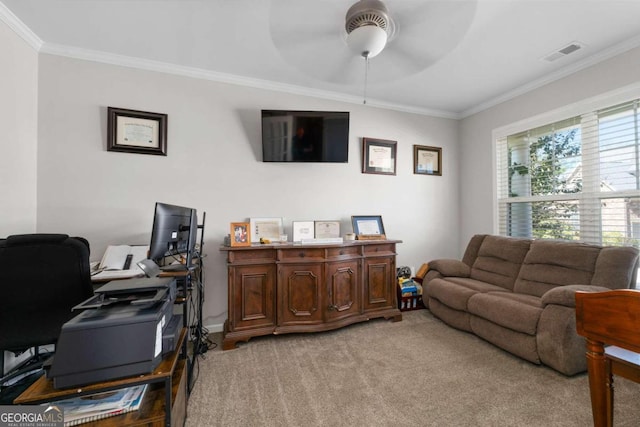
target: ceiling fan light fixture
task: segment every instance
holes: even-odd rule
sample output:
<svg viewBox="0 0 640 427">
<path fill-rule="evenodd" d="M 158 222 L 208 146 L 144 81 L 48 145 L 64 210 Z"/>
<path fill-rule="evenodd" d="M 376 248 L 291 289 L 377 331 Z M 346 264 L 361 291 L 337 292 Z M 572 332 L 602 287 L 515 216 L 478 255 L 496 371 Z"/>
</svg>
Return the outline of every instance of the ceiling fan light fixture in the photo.
<svg viewBox="0 0 640 427">
<path fill-rule="evenodd" d="M 386 46 L 388 34 L 385 30 L 375 25 L 365 25 L 357 28 L 350 32 L 347 36 L 346 42 L 348 46 L 352 51 L 361 56 L 367 58 L 372 58 L 379 54 L 384 48 Z"/>
</svg>

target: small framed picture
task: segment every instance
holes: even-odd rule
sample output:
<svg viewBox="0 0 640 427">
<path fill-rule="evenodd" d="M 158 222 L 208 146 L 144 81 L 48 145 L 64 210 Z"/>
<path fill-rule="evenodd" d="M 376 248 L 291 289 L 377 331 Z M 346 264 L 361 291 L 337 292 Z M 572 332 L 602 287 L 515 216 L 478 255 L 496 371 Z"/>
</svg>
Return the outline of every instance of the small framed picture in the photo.
<svg viewBox="0 0 640 427">
<path fill-rule="evenodd" d="M 340 221 L 315 221 L 315 238 L 336 238 L 340 237 Z"/>
<path fill-rule="evenodd" d="M 293 233 L 293 242 L 299 242 L 305 239 L 315 239 L 314 228 L 314 221 L 293 221 L 292 225 Z"/>
<path fill-rule="evenodd" d="M 375 174 L 396 175 L 396 156 L 397 142 L 395 141 L 367 138 L 363 138 L 363 173 Z"/>
<path fill-rule="evenodd" d="M 384 239 L 385 233 L 384 227 L 382 219 L 380 215 L 375 215 L 373 216 L 352 216 L 352 224 L 354 233 L 359 240 L 364 236 L 379 236 Z"/>
<path fill-rule="evenodd" d="M 108 107 L 107 140 L 107 151 L 160 155 L 167 156 L 167 114 L 146 112 L 110 107 Z"/>
<path fill-rule="evenodd" d="M 414 145 L 414 174 L 434 175 L 441 176 L 442 174 L 442 148 L 437 147 Z"/>
<path fill-rule="evenodd" d="M 250 228 L 250 224 L 245 222 L 234 222 L 230 224 L 230 243 L 232 247 L 245 246 L 251 246 Z"/>
<path fill-rule="evenodd" d="M 276 218 L 250 218 L 251 242 L 255 243 L 259 243 L 262 238 L 273 242 L 280 241 L 280 237 L 283 233 L 283 223 L 282 218 L 274 217 Z"/>
</svg>

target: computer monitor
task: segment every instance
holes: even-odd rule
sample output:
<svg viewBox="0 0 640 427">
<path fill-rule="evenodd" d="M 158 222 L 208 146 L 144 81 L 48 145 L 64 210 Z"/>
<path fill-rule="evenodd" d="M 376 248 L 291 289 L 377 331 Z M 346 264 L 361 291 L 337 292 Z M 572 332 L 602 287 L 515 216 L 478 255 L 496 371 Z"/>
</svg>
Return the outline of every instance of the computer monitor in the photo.
<svg viewBox="0 0 640 427">
<path fill-rule="evenodd" d="M 155 261 L 158 265 L 163 266 L 165 262 L 165 257 L 178 257 L 182 255 L 186 256 L 186 261 L 185 268 L 192 266 L 196 243 L 198 226 L 196 209 L 173 205 L 165 203 L 157 202 L 155 206 L 154 218 L 149 253 L 149 259 Z"/>
</svg>

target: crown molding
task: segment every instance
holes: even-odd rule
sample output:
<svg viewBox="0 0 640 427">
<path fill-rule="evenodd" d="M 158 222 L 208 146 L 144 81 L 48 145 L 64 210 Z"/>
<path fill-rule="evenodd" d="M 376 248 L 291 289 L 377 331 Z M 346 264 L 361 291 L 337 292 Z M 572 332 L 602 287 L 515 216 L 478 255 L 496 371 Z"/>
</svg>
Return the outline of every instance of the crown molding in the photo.
<svg viewBox="0 0 640 427">
<path fill-rule="evenodd" d="M 306 87 L 218 72 L 197 68 L 183 66 L 157 61 L 68 46 L 49 43 L 44 43 L 40 49 L 40 53 L 55 55 L 125 67 L 157 72 L 248 87 L 330 100 L 354 104 L 363 104 L 362 97 L 337 92 L 320 90 Z M 457 119 L 460 115 L 451 112 L 421 108 L 413 106 L 391 103 L 374 99 L 368 99 L 366 106 L 441 118 Z"/>
<path fill-rule="evenodd" d="M 35 50 L 39 51 L 43 44 L 43 41 L 32 31 L 14 14 L 0 1 L 0 20 L 4 22 L 8 26 L 20 37 Z"/>
<path fill-rule="evenodd" d="M 636 36 L 616 45 L 587 57 L 580 61 L 562 68 L 539 79 L 535 80 L 471 108 L 460 113 L 460 118 L 465 118 L 482 111 L 490 108 L 539 88 L 597 64 L 640 46 L 640 36 Z"/>
</svg>

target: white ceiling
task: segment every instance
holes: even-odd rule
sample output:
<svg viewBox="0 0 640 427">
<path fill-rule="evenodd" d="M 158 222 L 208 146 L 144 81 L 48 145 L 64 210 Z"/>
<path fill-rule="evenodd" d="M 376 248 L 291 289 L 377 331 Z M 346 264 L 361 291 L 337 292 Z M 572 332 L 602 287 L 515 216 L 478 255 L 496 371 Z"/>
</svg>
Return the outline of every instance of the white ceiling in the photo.
<svg viewBox="0 0 640 427">
<path fill-rule="evenodd" d="M 204 78 L 361 103 L 364 96 L 365 61 L 350 54 L 344 41 L 344 17 L 353 0 L 0 0 L 0 17 L 40 51 Z M 367 104 L 446 117 L 463 117 L 640 45 L 640 0 L 421 0 L 385 0 L 398 31 L 382 53 L 370 61 L 367 90 Z M 574 42 L 584 45 L 582 49 L 552 62 L 542 58 Z"/>
</svg>

